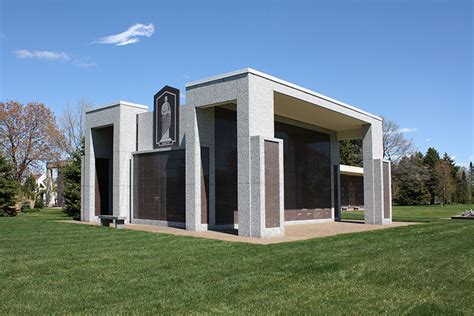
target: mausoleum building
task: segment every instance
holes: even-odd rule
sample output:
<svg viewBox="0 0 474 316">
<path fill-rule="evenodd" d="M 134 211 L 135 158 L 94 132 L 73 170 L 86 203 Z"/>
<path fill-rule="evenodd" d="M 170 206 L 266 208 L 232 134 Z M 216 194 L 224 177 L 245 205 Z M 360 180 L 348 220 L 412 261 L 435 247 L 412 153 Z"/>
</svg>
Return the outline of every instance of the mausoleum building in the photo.
<svg viewBox="0 0 474 316">
<path fill-rule="evenodd" d="M 151 111 L 143 105 L 120 101 L 93 109 L 86 113 L 86 132 L 82 174 L 82 203 L 81 220 L 86 221 L 98 221 L 98 215 L 113 215 L 125 218 L 126 223 L 175 226 L 191 230 L 237 229 L 240 236 L 265 237 L 284 235 L 285 225 L 324 222 L 339 220 L 341 205 L 341 180 L 339 158 L 339 140 L 358 138 L 363 139 L 363 207 L 365 211 L 365 222 L 369 224 L 391 224 L 390 163 L 383 159 L 382 136 L 382 118 L 336 100 L 249 68 L 186 84 L 186 105 L 180 105 L 180 90 L 166 86 L 155 94 Z"/>
</svg>

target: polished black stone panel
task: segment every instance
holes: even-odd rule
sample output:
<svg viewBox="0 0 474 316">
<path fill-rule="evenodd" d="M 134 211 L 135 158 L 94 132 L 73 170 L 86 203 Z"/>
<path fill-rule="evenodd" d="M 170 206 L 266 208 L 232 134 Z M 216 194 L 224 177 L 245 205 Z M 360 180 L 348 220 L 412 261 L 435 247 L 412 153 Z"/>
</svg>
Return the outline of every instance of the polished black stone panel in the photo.
<svg viewBox="0 0 474 316">
<path fill-rule="evenodd" d="M 237 210 L 237 117 L 235 111 L 215 107 L 215 190 L 216 224 L 233 224 L 235 221 L 234 214 Z"/>
<path fill-rule="evenodd" d="M 179 135 L 179 119 L 180 97 L 180 90 L 169 86 L 165 86 L 158 92 L 154 95 L 154 99 L 153 138 L 153 147 L 155 148 L 172 146 L 177 143 Z"/>
<path fill-rule="evenodd" d="M 185 222 L 185 159 L 184 150 L 174 150 L 170 151 L 150 153 L 134 155 L 134 218 L 178 222 Z"/>
<path fill-rule="evenodd" d="M 335 214 L 335 218 L 339 220 L 341 219 L 341 215 L 340 194 L 340 169 L 339 165 L 333 165 L 334 185 L 333 189 L 334 191 L 334 202 Z"/>
<path fill-rule="evenodd" d="M 201 224 L 207 224 L 209 219 L 209 147 L 201 147 L 201 162 L 202 166 L 201 173 Z"/>
<path fill-rule="evenodd" d="M 340 175 L 341 187 L 341 204 L 343 207 L 352 206 L 364 206 L 364 197 L 363 176 Z"/>
<path fill-rule="evenodd" d="M 279 122 L 275 122 L 275 137 L 283 139 L 284 145 L 284 186 L 285 210 L 312 209 L 325 209 L 331 207 L 331 176 L 330 153 L 330 138 L 328 134 Z"/>
<path fill-rule="evenodd" d="M 112 188 L 111 184 L 110 169 L 110 163 L 111 159 L 105 158 L 95 158 L 96 179 L 95 184 L 95 215 L 112 215 L 112 209 L 111 204 L 112 200 L 111 197 L 110 192 Z"/>
</svg>

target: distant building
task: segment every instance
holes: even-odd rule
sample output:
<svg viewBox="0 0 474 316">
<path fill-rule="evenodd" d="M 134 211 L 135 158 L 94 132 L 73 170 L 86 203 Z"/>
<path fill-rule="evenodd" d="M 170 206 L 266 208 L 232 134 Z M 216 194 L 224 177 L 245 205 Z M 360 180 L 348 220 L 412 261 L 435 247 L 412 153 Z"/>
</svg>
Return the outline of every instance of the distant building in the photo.
<svg viewBox="0 0 474 316">
<path fill-rule="evenodd" d="M 40 196 L 36 198 L 41 198 L 45 203 L 46 199 L 45 193 L 46 191 L 46 182 L 45 184 L 46 177 L 46 173 L 42 173 L 44 174 L 35 174 L 34 176 L 36 184 L 36 194 Z"/>
<path fill-rule="evenodd" d="M 64 180 L 61 173 L 62 169 L 68 161 L 66 160 L 61 160 L 47 163 L 46 168 L 46 177 L 44 181 L 46 186 L 45 199 L 45 203 L 47 207 L 64 207 Z"/>
</svg>

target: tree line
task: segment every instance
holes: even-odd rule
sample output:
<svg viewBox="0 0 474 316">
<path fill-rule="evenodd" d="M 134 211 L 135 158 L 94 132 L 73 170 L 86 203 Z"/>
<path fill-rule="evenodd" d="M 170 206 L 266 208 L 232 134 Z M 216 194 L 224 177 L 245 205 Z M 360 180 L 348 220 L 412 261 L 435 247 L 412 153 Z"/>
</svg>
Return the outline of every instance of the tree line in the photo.
<svg viewBox="0 0 474 316">
<path fill-rule="evenodd" d="M 453 159 L 446 152 L 441 158 L 437 149 L 430 147 L 425 154 L 415 150 L 411 139 L 406 138 L 399 125 L 389 119 L 384 119 L 383 126 L 383 138 L 384 158 L 391 161 L 392 167 L 392 190 L 393 202 L 400 205 L 444 204 L 455 203 L 474 203 L 474 171 L 472 161 L 468 168 L 456 165 Z M 362 150 L 362 140 L 346 140 L 340 142 L 340 160 L 343 164 L 363 167 Z"/>
<path fill-rule="evenodd" d="M 62 169 L 62 175 L 64 182 L 64 210 L 69 216 L 80 217 L 80 198 L 81 158 L 84 148 L 84 114 L 86 109 L 92 105 L 80 99 L 75 106 L 68 105 L 58 120 L 50 109 L 40 102 L 32 102 L 25 104 L 15 101 L 0 102 L 0 215 L 14 215 L 33 206 L 39 208 L 43 207 L 40 196 L 43 192 L 38 190 L 34 176 L 38 172 L 44 171 L 46 163 L 62 159 L 68 161 Z M 392 162 L 392 189 L 394 202 L 401 205 L 467 203 L 473 201 L 474 173 L 472 162 L 468 169 L 457 166 L 446 152 L 442 158 L 433 146 L 424 154 L 414 149 L 412 140 L 406 138 L 397 123 L 385 118 L 383 125 L 383 139 L 384 157 Z M 340 141 L 340 164 L 362 166 L 362 140 Z"/>
<path fill-rule="evenodd" d="M 402 157 L 392 168 L 393 172 L 393 192 L 394 202 L 403 205 L 439 204 L 443 205 L 453 203 L 471 203 L 472 199 L 472 162 L 469 170 L 456 165 L 453 159 L 446 152 L 441 158 L 436 148 L 430 147 L 425 154 L 417 151 L 409 156 Z"/>
</svg>

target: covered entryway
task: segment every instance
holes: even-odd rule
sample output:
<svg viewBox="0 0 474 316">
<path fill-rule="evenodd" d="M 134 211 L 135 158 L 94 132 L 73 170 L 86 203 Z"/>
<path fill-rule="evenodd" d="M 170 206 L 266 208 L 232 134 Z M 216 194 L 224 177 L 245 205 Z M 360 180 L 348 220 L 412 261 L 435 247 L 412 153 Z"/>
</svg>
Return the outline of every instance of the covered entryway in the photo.
<svg viewBox="0 0 474 316">
<path fill-rule="evenodd" d="M 111 215 L 124 218 L 126 223 L 130 222 L 131 208 L 131 168 L 132 152 L 137 151 L 137 114 L 148 112 L 146 106 L 123 101 L 119 101 L 86 111 L 85 145 L 81 171 L 81 221 L 99 221 L 98 215 Z"/>
<path fill-rule="evenodd" d="M 302 223 L 333 221 L 338 219 L 340 207 L 339 140 L 357 138 L 363 139 L 365 223 L 370 224 L 387 224 L 391 222 L 390 192 L 389 173 L 383 160 L 382 139 L 382 118 L 322 95 L 252 69 L 245 69 L 231 73 L 186 84 L 186 105 L 183 110 L 187 113 L 185 126 L 186 166 L 186 228 L 192 230 L 206 230 L 211 228 L 199 221 L 203 211 L 200 175 L 202 167 L 199 147 L 206 146 L 210 148 L 210 226 L 236 224 L 238 218 L 238 236 L 270 237 L 284 234 L 285 222 Z M 266 149 L 270 143 L 276 144 L 271 152 Z"/>
</svg>

